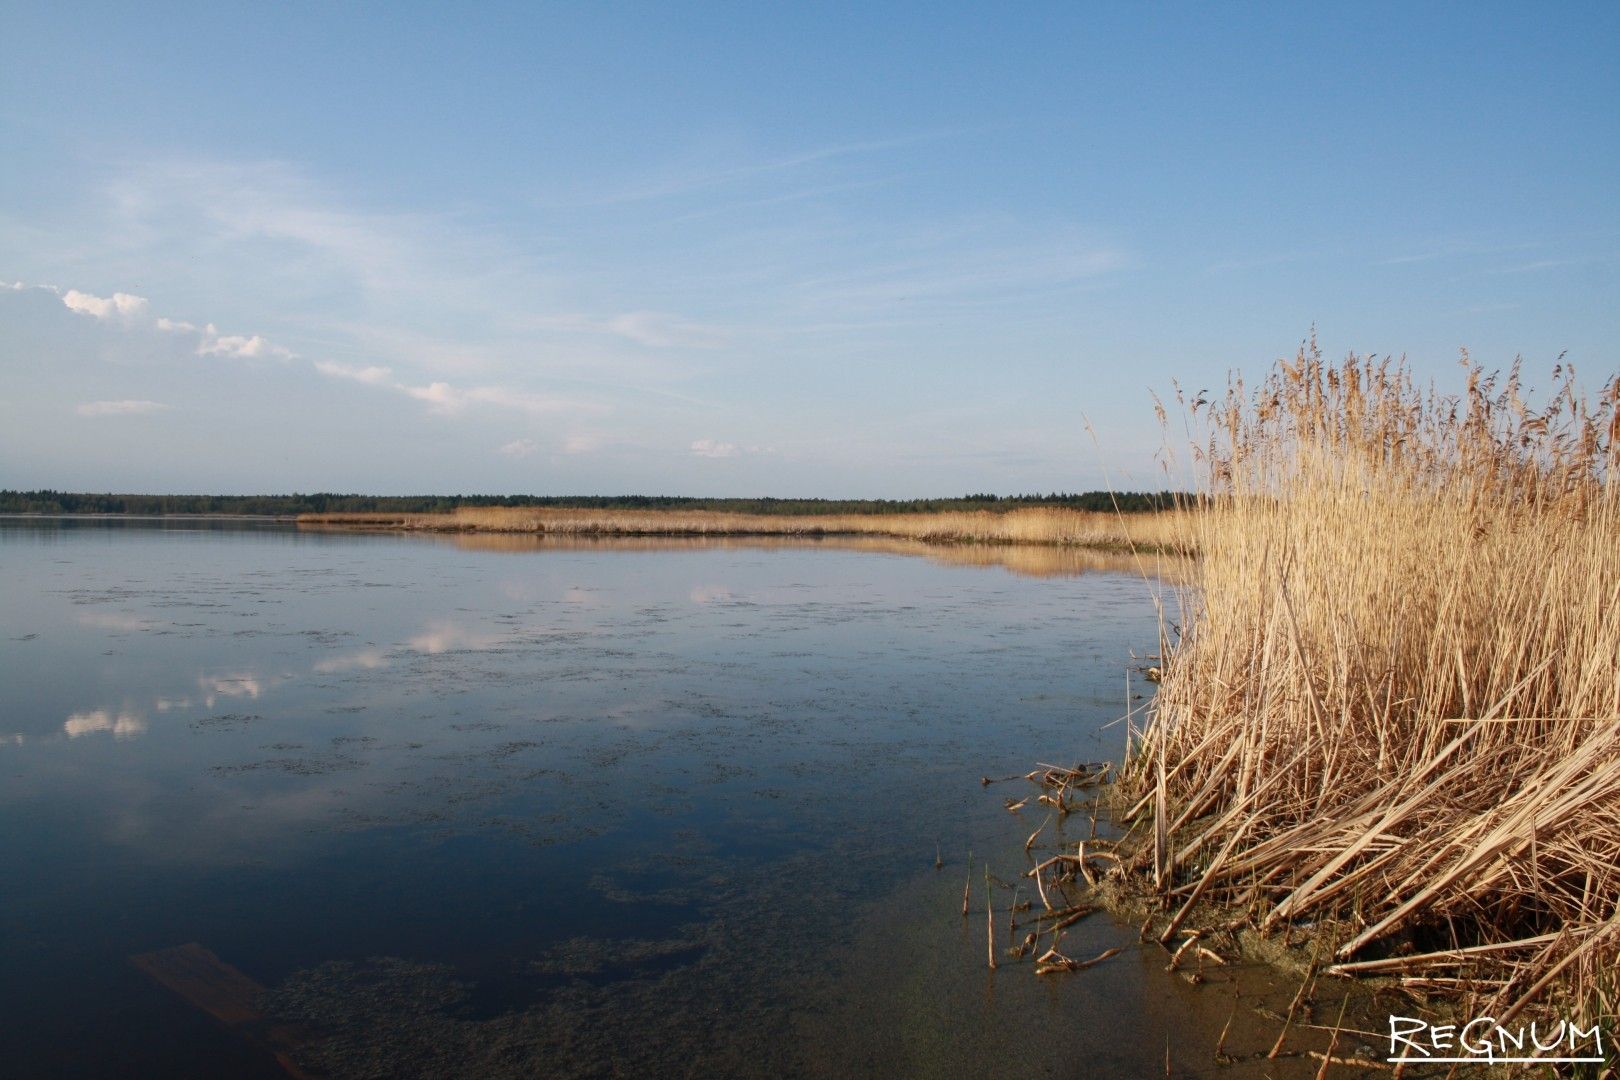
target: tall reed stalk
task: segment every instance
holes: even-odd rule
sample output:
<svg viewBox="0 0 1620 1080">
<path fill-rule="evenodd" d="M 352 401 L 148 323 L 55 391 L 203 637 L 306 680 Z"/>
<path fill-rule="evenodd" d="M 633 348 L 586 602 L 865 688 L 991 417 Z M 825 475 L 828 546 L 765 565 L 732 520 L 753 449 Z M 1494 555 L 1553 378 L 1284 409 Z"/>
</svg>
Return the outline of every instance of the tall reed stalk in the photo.
<svg viewBox="0 0 1620 1080">
<path fill-rule="evenodd" d="M 1155 850 L 1138 861 L 1181 925 L 1193 906 L 1227 906 L 1260 930 L 1313 924 L 1331 935 L 1338 973 L 1397 973 L 1415 987 L 1463 989 L 1500 1019 L 1530 1009 L 1614 1020 L 1620 939 L 1620 379 L 1610 379 L 1592 403 L 1577 391 L 1572 369 L 1558 367 L 1543 406 L 1526 402 L 1519 369 L 1494 377 L 1469 364 L 1466 393 L 1447 398 L 1419 386 L 1403 363 L 1351 357 L 1340 365 L 1324 362 L 1313 341 L 1291 362 L 1279 362 L 1255 391 L 1234 380 L 1223 400 L 1188 402 L 1204 499 L 1178 544 L 1203 553 L 1182 596 L 1183 625 L 1168 632 L 1160 688 L 1124 779 L 1140 818 L 1154 817 Z"/>
</svg>

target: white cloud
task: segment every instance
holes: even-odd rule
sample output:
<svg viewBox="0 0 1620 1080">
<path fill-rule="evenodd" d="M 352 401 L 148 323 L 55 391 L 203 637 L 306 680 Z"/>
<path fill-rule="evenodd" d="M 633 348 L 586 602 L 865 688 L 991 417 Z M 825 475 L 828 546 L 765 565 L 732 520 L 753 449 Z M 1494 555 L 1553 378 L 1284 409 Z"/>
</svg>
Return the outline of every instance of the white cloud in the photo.
<svg viewBox="0 0 1620 1080">
<path fill-rule="evenodd" d="M 690 445 L 690 452 L 696 456 L 714 459 L 728 458 L 737 456 L 740 452 L 737 445 L 705 438 L 694 441 Z"/>
<path fill-rule="evenodd" d="M 211 324 L 204 335 L 204 339 L 197 349 L 198 355 L 216 355 L 237 358 L 256 358 L 267 355 L 291 355 L 286 351 L 273 346 L 260 335 L 251 336 L 227 335 L 214 336 Z"/>
<path fill-rule="evenodd" d="M 71 289 L 61 295 L 63 303 L 70 310 L 104 320 L 116 315 L 131 320 L 144 317 L 149 308 L 149 301 L 145 298 L 116 291 L 111 298 L 103 298 Z"/>
<path fill-rule="evenodd" d="M 117 738 L 128 738 L 145 733 L 148 729 L 145 720 L 135 714 L 122 712 L 115 715 L 106 709 L 71 714 L 64 722 L 63 730 L 71 739 L 94 733 L 111 732 Z"/>
<path fill-rule="evenodd" d="M 273 344 L 261 335 L 224 335 L 211 322 L 200 328 L 189 321 L 150 316 L 150 304 L 147 298 L 119 292 L 106 299 L 74 289 L 63 292 L 49 286 L 38 286 L 59 295 L 68 310 L 104 321 L 117 318 L 128 325 L 154 328 L 161 332 L 198 338 L 196 355 L 248 359 L 267 357 L 291 358 L 296 355 L 288 349 Z M 18 290 L 29 287 L 17 282 L 13 289 Z"/>
<path fill-rule="evenodd" d="M 136 400 L 130 399 L 87 402 L 77 406 L 75 410 L 79 416 L 92 417 L 142 415 L 171 409 L 170 405 L 148 400 Z"/>
</svg>

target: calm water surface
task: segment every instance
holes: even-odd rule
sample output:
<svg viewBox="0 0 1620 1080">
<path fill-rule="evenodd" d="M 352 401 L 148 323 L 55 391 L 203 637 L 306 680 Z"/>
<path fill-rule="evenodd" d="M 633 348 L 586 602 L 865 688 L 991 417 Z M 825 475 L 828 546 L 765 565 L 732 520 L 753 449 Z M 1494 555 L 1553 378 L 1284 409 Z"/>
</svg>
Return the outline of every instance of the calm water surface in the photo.
<svg viewBox="0 0 1620 1080">
<path fill-rule="evenodd" d="M 984 866 L 1012 882 L 1040 813 L 1002 809 L 1014 786 L 981 787 L 980 777 L 1026 772 L 1035 761 L 1118 760 L 1129 654 L 1156 648 L 1151 588 L 1137 575 L 1064 564 L 1053 577 L 833 546 L 612 544 L 559 549 L 245 527 L 15 522 L 0 524 L 0 1009 L 2 1072 L 22 1076 L 286 1076 L 269 1053 L 140 971 L 129 958 L 196 942 L 262 985 L 264 1015 L 291 1021 L 298 1065 L 309 1075 L 945 1075 L 1162 1076 L 1168 1039 L 1178 1075 L 1214 1074 L 1206 1035 L 1228 1019 L 1231 999 L 1186 987 L 1123 926 L 1092 918 L 1069 937 L 1075 956 L 1129 944 L 1126 954 L 1085 974 L 1037 980 L 1026 962 L 985 971 Z M 974 878 L 976 917 L 960 918 L 962 885 Z"/>
</svg>

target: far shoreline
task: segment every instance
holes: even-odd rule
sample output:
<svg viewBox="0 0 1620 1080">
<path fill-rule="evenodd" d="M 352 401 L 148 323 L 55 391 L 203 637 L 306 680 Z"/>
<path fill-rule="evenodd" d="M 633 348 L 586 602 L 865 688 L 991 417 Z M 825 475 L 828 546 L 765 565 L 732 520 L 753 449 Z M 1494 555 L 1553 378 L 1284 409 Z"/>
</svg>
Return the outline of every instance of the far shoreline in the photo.
<svg viewBox="0 0 1620 1080">
<path fill-rule="evenodd" d="M 339 531 L 447 534 L 496 534 L 562 537 L 735 537 L 830 538 L 881 537 L 941 544 L 983 544 L 1073 547 L 1128 553 L 1153 554 L 1180 552 L 1175 533 L 1179 512 L 1105 513 L 1050 507 L 1030 507 L 1007 510 L 937 511 L 916 513 L 763 515 L 718 511 L 583 509 L 548 507 L 461 507 L 446 513 L 307 513 L 296 516 L 298 527 Z"/>
</svg>

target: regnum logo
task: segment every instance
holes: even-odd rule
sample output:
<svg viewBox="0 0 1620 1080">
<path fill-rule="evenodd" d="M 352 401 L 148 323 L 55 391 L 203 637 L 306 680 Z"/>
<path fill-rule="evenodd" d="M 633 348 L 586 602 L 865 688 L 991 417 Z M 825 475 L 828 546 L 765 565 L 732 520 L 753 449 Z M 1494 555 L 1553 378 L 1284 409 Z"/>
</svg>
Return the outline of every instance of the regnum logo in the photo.
<svg viewBox="0 0 1620 1080">
<path fill-rule="evenodd" d="M 1559 1020 L 1555 1023 L 1504 1024 L 1491 1017 L 1479 1017 L 1460 1024 L 1435 1025 L 1420 1019 L 1390 1015 L 1389 1020 L 1389 1062 L 1501 1064 L 1600 1063 L 1605 1061 L 1604 1035 L 1598 1022 L 1585 1029 L 1571 1021 Z"/>
</svg>

